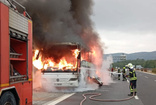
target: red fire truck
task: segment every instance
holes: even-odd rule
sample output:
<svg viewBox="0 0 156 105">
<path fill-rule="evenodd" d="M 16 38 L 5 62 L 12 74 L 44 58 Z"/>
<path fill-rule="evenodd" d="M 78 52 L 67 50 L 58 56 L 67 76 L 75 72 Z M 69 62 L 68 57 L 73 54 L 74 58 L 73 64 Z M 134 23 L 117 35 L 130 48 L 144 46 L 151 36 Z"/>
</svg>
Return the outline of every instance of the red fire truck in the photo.
<svg viewBox="0 0 156 105">
<path fill-rule="evenodd" d="M 24 7 L 14 0 L 6 0 L 7 2 L 0 0 L 0 105 L 32 105 L 32 22 L 27 12 L 26 12 Z M 23 10 L 21 14 L 16 8 L 16 7 L 20 7 Z"/>
</svg>

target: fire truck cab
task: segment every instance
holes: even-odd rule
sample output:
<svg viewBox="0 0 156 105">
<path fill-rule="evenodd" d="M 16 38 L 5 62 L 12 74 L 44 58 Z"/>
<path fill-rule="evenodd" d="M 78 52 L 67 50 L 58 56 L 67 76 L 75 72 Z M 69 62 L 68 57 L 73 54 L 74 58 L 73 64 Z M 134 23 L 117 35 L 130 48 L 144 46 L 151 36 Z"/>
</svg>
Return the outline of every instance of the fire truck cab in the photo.
<svg viewBox="0 0 156 105">
<path fill-rule="evenodd" d="M 32 22 L 27 13 L 24 7 L 14 0 L 0 0 L 0 105 L 32 105 Z M 16 9 L 16 6 L 18 6 L 26 13 L 25 16 Z"/>
</svg>

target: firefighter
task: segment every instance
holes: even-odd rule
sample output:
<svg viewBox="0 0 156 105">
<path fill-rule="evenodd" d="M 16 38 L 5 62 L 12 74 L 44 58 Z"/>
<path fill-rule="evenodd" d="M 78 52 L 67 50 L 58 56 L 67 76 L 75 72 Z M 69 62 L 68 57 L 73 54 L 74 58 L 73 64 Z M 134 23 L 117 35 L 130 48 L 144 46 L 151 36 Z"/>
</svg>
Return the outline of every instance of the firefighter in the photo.
<svg viewBox="0 0 156 105">
<path fill-rule="evenodd" d="M 137 92 L 136 91 L 137 77 L 137 76 L 132 64 L 130 64 L 128 65 L 129 69 L 129 76 L 128 76 L 130 79 L 130 85 L 129 86 L 130 90 L 130 94 L 127 95 L 129 96 L 133 96 L 133 92 L 135 96 Z"/>
<path fill-rule="evenodd" d="M 114 70 L 112 66 L 111 72 L 115 71 Z"/>
<path fill-rule="evenodd" d="M 126 79 L 126 73 L 125 68 L 124 66 L 122 71 L 123 81 L 127 80 Z"/>
<path fill-rule="evenodd" d="M 120 68 L 118 68 L 118 73 L 121 73 Z M 118 80 L 120 80 L 120 74 L 118 74 Z"/>
<path fill-rule="evenodd" d="M 113 74 L 113 72 L 114 70 L 112 66 L 111 73 L 111 77 L 115 76 Z"/>
</svg>

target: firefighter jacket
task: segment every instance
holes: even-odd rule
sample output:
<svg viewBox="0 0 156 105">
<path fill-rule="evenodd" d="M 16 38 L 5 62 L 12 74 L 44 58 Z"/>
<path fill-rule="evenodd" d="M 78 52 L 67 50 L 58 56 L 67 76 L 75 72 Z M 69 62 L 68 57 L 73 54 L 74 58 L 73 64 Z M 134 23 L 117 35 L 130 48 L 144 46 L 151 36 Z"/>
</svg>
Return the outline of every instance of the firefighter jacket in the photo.
<svg viewBox="0 0 156 105">
<path fill-rule="evenodd" d="M 124 68 L 122 71 L 123 75 L 126 75 L 126 72 Z"/>
<path fill-rule="evenodd" d="M 123 68 L 122 73 L 125 73 L 125 69 L 124 70 Z"/>
<path fill-rule="evenodd" d="M 118 73 L 121 73 L 120 69 L 118 69 Z"/>
<path fill-rule="evenodd" d="M 130 69 L 129 71 L 129 75 L 130 81 L 134 80 L 138 80 L 137 79 L 136 73 L 134 69 Z"/>
</svg>

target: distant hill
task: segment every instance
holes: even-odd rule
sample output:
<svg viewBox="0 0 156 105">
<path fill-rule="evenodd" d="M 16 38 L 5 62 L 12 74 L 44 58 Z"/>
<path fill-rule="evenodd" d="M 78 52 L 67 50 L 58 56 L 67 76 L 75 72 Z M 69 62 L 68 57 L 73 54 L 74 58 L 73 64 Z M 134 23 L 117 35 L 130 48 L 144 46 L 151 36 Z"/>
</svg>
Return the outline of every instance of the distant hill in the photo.
<svg viewBox="0 0 156 105">
<path fill-rule="evenodd" d="M 108 57 L 107 56 L 111 55 L 114 56 L 119 56 L 123 54 L 125 54 L 127 56 L 127 60 L 134 60 L 138 59 L 151 60 L 156 60 L 156 51 L 151 51 L 153 52 L 140 52 L 127 54 L 125 53 L 118 53 L 106 54 L 104 55 L 104 59 Z"/>
</svg>

